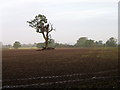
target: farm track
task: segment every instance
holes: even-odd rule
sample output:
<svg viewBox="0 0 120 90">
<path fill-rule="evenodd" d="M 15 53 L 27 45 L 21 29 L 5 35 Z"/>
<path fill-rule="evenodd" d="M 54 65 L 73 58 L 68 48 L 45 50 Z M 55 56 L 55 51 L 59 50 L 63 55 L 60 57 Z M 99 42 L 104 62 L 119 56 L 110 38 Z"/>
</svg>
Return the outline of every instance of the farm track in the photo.
<svg viewBox="0 0 120 90">
<path fill-rule="evenodd" d="M 64 87 L 64 84 L 71 83 L 79 82 L 77 83 L 84 82 L 88 82 L 101 80 L 104 81 L 111 79 L 113 79 L 117 81 L 117 80 L 120 76 L 115 76 L 117 75 L 113 76 L 104 76 L 104 74 L 115 73 L 118 71 L 116 70 L 108 70 L 110 71 L 105 71 L 90 73 L 82 73 L 72 74 L 57 76 L 51 76 L 37 77 L 27 78 L 17 79 L 9 80 L 11 79 L 2 81 L 5 83 L 5 82 L 9 82 L 10 85 L 4 85 L 3 88 L 19 88 L 34 87 L 44 87 L 48 86 L 51 87 L 51 86 L 55 87 L 57 85 L 63 84 Z M 36 82 L 37 83 L 32 83 L 32 82 Z M 101 75 L 102 73 L 102 77 Z M 24 81 L 24 85 L 23 83 Z"/>
<path fill-rule="evenodd" d="M 50 85 L 63 84 L 68 83 L 81 82 L 87 82 L 85 81 L 90 82 L 92 80 L 100 80 L 107 81 L 109 79 L 113 79 L 117 81 L 118 78 L 120 78 L 120 76 L 113 76 L 111 77 L 95 77 L 83 79 L 76 79 L 72 80 L 74 79 L 70 80 L 66 80 L 62 81 L 51 82 L 39 83 L 30 84 L 20 85 L 8 85 L 1 87 L 4 88 L 24 88 L 28 87 L 26 88 L 32 87 L 33 88 L 40 87 L 44 87 L 49 86 L 50 88 Z M 120 81 L 119 80 L 119 82 L 120 82 Z M 55 87 L 55 86 L 54 85 L 54 87 Z"/>
<path fill-rule="evenodd" d="M 78 76 L 89 75 L 93 75 L 98 74 L 96 75 L 107 73 L 114 73 L 118 70 L 110 70 L 108 71 L 103 71 L 99 72 L 87 73 L 82 73 L 70 74 L 66 75 L 54 76 L 49 76 L 35 77 L 27 78 L 15 79 L 11 79 L 13 80 L 9 79 L 2 81 L 4 82 L 13 81 L 17 81 L 30 80 L 41 79 L 45 79 L 58 78 L 70 77 L 74 76 Z"/>
</svg>

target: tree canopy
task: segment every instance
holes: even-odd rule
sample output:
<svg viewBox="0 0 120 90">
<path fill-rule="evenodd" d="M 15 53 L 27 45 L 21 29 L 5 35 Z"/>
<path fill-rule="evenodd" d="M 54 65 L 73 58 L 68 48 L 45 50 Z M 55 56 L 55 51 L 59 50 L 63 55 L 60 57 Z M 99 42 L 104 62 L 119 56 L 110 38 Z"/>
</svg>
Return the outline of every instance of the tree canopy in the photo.
<svg viewBox="0 0 120 90">
<path fill-rule="evenodd" d="M 50 32 L 51 32 L 56 29 L 53 28 L 53 25 L 50 23 L 48 23 L 46 16 L 40 14 L 36 16 L 35 17 L 33 20 L 27 21 L 28 24 L 29 22 L 29 26 L 35 29 L 36 29 L 37 34 L 38 33 L 41 33 L 42 34 L 45 41 L 45 49 L 49 48 L 48 47 L 48 42 L 51 36 Z"/>
<path fill-rule="evenodd" d="M 113 37 L 111 37 L 111 39 L 110 37 L 108 41 L 107 39 L 106 46 L 110 47 L 114 47 L 117 46 L 117 40 Z"/>
<path fill-rule="evenodd" d="M 17 49 L 20 47 L 21 47 L 21 46 L 20 42 L 16 41 L 15 42 L 13 45 L 14 48 Z"/>
</svg>

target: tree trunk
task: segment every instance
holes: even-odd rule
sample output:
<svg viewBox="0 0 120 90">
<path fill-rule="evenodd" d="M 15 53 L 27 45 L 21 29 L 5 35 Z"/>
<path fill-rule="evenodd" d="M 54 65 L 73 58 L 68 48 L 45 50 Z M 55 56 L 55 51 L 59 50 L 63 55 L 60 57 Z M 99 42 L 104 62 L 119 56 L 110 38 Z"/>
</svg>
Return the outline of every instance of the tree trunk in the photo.
<svg viewBox="0 0 120 90">
<path fill-rule="evenodd" d="M 48 46 L 48 39 L 45 39 L 45 47 L 47 50 Z"/>
<path fill-rule="evenodd" d="M 48 42 L 49 36 L 48 35 L 49 33 L 47 28 L 46 33 L 45 43 L 45 47 L 47 50 L 48 46 Z"/>
<path fill-rule="evenodd" d="M 42 49 L 48 49 L 48 45 L 49 35 L 49 29 L 48 31 L 49 26 L 46 31 L 46 35 L 43 31 L 42 33 L 45 40 L 45 47 Z"/>
</svg>

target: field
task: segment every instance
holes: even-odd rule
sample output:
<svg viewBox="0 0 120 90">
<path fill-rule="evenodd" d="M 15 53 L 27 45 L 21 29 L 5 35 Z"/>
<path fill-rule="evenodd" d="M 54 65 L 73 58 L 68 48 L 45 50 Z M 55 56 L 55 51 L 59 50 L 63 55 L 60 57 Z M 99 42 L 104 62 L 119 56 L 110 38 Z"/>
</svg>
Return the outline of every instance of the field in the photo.
<svg viewBox="0 0 120 90">
<path fill-rule="evenodd" d="M 35 49 L 23 49 L 13 50 L 3 50 L 2 68 L 3 72 L 2 71 L 3 77 L 2 76 L 3 82 L 3 88 L 30 88 L 46 88 L 50 87 L 59 88 L 68 88 L 72 87 L 83 88 L 117 88 L 118 86 L 118 77 L 119 77 L 117 72 L 118 66 L 118 52 L 117 48 L 91 48 L 69 49 L 65 48 L 67 49 L 59 49 L 42 51 L 38 51 Z"/>
</svg>

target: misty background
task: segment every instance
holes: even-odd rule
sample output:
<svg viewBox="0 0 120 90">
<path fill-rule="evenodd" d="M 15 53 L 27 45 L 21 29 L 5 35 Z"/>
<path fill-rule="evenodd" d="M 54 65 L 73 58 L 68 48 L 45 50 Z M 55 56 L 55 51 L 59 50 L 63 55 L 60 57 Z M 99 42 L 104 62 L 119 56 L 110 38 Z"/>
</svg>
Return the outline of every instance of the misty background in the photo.
<svg viewBox="0 0 120 90">
<path fill-rule="evenodd" d="M 20 41 L 22 43 L 35 43 L 44 42 L 44 40 L 41 34 L 35 32 L 37 31 L 28 25 L 27 21 L 34 19 L 35 15 L 41 14 L 45 15 L 49 21 L 50 22 L 51 22 L 56 29 L 55 33 L 53 30 L 52 34 L 52 38 L 55 39 L 55 42 L 62 43 L 75 44 L 77 40 L 81 37 L 87 37 L 91 39 L 97 40 L 101 40 L 105 42 L 111 37 L 116 37 L 114 38 L 118 39 L 118 1 L 120 0 L 2 0 L 4 1 L 0 1 L 0 13 L 1 11 L 0 18 L 0 42 L 3 42 L 3 44 L 12 44 L 16 41 Z"/>
</svg>

